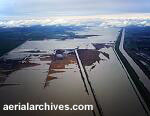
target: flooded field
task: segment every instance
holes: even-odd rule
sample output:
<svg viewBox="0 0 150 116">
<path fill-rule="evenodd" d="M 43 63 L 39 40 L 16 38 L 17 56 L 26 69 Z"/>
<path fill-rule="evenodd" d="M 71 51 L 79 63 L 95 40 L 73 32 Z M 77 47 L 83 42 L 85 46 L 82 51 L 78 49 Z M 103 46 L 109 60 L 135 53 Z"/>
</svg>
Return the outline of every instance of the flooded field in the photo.
<svg viewBox="0 0 150 116">
<path fill-rule="evenodd" d="M 71 105 L 76 104 L 91 104 L 88 96 L 86 92 L 85 91 L 84 85 L 79 71 L 74 51 L 70 50 L 66 50 L 65 58 L 61 60 L 60 59 L 56 59 L 54 55 L 52 53 L 51 55 L 45 54 L 31 54 L 24 60 L 20 62 L 21 61 L 19 61 L 13 65 L 16 65 L 10 68 L 11 72 L 9 70 L 5 70 L 6 67 L 2 67 L 4 68 L 0 70 L 6 72 L 1 73 L 4 79 L 5 80 L 1 81 L 1 86 L 0 90 L 3 94 L 0 95 L 0 103 L 3 104 L 14 104 L 19 102 L 24 103 L 28 102 L 34 104 L 38 103 L 39 104 L 46 103 L 44 102 L 50 103 L 52 102 L 56 104 L 67 104 Z M 59 115 L 63 113 L 65 115 L 93 115 L 92 111 L 82 112 L 77 111 L 71 112 L 72 111 L 64 112 L 60 111 L 62 112 L 55 112 L 49 113 L 55 115 Z"/>
<path fill-rule="evenodd" d="M 125 72 L 116 57 L 112 48 L 103 48 L 97 51 L 93 50 L 79 50 L 81 60 L 85 69 L 92 86 L 95 92 L 96 97 L 103 110 L 104 116 L 115 116 L 120 114 L 123 116 L 131 116 L 134 114 L 137 116 L 141 116 L 146 115 L 144 110 L 134 90 L 131 85 Z M 85 61 L 86 57 L 90 58 L 91 62 Z"/>
<path fill-rule="evenodd" d="M 147 116 L 128 79 L 127 75 L 122 67 L 115 54 L 113 50 L 114 42 L 117 38 L 120 29 L 110 28 L 92 28 L 82 32 L 76 32 L 79 34 L 98 34 L 102 36 L 89 37 L 85 39 L 78 38 L 69 40 L 58 40 L 54 39 L 50 40 L 32 41 L 27 41 L 27 42 L 6 54 L 0 59 L 0 104 L 16 104 L 19 102 L 24 103 L 28 102 L 34 104 L 42 104 L 46 102 L 51 103 L 52 102 L 56 104 L 67 104 L 71 105 L 76 104 L 94 104 L 86 89 L 82 76 L 80 65 L 82 65 L 87 79 L 88 77 L 89 82 L 86 86 L 90 86 L 94 91 L 94 96 L 95 96 L 99 106 L 101 106 L 102 110 L 104 116 L 134 116 Z M 28 116 L 37 115 L 50 115 L 57 116 L 55 115 L 78 116 L 93 116 L 96 108 L 94 105 L 94 111 L 49 111 L 41 112 L 43 111 L 22 112 L 12 112 L 14 113 L 20 115 L 30 115 Z M 80 64 L 75 53 L 76 49 L 82 64 Z M 5 115 L 5 114 L 13 113 L 11 112 L 4 112 L 0 111 Z"/>
</svg>

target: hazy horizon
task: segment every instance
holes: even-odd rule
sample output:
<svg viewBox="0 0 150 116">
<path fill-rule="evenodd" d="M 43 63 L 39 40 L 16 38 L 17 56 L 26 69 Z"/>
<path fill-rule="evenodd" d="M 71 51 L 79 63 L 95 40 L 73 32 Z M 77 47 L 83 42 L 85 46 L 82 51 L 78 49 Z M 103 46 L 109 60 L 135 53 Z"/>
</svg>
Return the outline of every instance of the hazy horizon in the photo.
<svg viewBox="0 0 150 116">
<path fill-rule="evenodd" d="M 43 17 L 56 16 L 87 16 L 94 15 L 111 14 L 115 14 L 134 13 L 149 13 L 150 11 L 149 6 L 150 8 L 150 1 L 148 0 L 141 0 L 143 1 L 137 0 L 125 0 L 127 1 L 121 0 L 104 0 L 106 1 L 98 0 L 60 0 L 62 1 L 56 0 L 32 0 L 28 0 L 24 1 L 16 0 L 8 1 L 10 0 L 0 0 L 0 16 L 3 17 L 11 16 L 22 17 L 31 17 L 29 16 L 35 17 L 39 16 Z"/>
</svg>

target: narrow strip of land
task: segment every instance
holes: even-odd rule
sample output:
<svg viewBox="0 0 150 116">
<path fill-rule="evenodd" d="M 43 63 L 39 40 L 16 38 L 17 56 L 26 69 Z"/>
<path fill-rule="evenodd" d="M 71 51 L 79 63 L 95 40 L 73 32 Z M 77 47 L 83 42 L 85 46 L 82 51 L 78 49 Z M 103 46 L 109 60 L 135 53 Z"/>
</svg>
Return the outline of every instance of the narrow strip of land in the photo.
<svg viewBox="0 0 150 116">
<path fill-rule="evenodd" d="M 119 48 L 122 53 L 127 60 L 134 69 L 138 76 L 140 81 L 142 81 L 142 82 L 146 88 L 150 91 L 150 81 L 143 71 L 141 69 L 133 60 L 127 53 L 124 49 L 123 47 L 124 43 L 125 35 L 125 29 L 123 29 L 122 35 Z"/>
<path fill-rule="evenodd" d="M 84 80 L 87 90 L 88 93 L 91 99 L 94 106 L 94 111 L 96 116 L 100 116 L 98 115 L 102 116 L 103 114 L 102 109 L 97 100 L 95 94 L 91 85 L 89 81 L 87 76 L 86 75 L 83 67 L 81 61 L 79 57 L 79 55 L 76 49 L 75 48 L 75 53 L 77 58 L 78 64 L 82 74 L 82 76 Z"/>
<path fill-rule="evenodd" d="M 145 110 L 148 116 L 150 114 L 149 111 L 149 92 L 145 86 L 143 82 L 142 84 L 141 81 L 139 77 L 140 77 L 139 73 L 141 73 L 146 76 L 143 72 L 133 60 L 126 52 L 123 47 L 124 42 L 125 30 L 126 29 L 123 29 L 120 34 L 117 41 L 116 40 L 116 44 L 115 49 L 119 57 L 119 59 L 122 65 L 128 76 L 128 78 L 133 87 L 136 94 L 139 99 L 139 100 L 141 104 Z M 136 70 L 139 69 L 139 72 Z M 147 78 L 142 78 L 145 79 Z"/>
</svg>

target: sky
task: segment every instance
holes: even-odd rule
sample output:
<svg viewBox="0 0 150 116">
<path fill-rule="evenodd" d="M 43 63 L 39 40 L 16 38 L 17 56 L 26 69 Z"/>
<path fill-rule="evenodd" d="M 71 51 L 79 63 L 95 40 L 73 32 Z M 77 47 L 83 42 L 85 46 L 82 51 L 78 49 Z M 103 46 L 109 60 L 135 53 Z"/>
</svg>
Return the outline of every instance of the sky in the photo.
<svg viewBox="0 0 150 116">
<path fill-rule="evenodd" d="M 150 0 L 0 0 L 0 16 L 44 16 L 86 16 L 93 15 L 108 14 L 112 14 L 135 13 L 150 13 Z"/>
</svg>

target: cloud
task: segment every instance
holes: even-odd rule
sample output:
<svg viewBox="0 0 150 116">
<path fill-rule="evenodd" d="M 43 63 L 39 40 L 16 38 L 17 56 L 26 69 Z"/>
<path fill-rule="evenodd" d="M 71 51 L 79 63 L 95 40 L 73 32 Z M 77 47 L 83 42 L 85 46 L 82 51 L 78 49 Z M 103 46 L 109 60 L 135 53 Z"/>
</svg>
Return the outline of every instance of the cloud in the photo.
<svg viewBox="0 0 150 116">
<path fill-rule="evenodd" d="M 83 26 L 88 26 L 86 27 L 92 26 L 96 26 L 109 27 L 107 26 L 114 27 L 122 27 L 131 25 L 146 26 L 150 26 L 150 14 L 127 14 L 123 15 L 109 15 L 91 16 L 76 16 L 68 17 L 70 16 L 62 17 L 57 17 L 39 18 L 32 18 L 26 19 L 28 18 L 20 19 L 12 19 L 12 17 L 9 21 L 9 19 L 5 20 L 5 19 L 0 21 L 0 27 L 20 27 L 27 26 L 40 25 L 44 26 L 51 25 L 61 25 L 68 26 L 66 25 Z"/>
<path fill-rule="evenodd" d="M 0 15 L 7 16 L 40 16 L 52 16 L 65 15 L 63 16 L 70 15 L 94 15 L 102 13 L 133 13 L 138 12 L 145 13 L 150 12 L 150 8 L 149 10 L 150 5 L 150 1 L 148 0 L 0 0 Z"/>
</svg>

